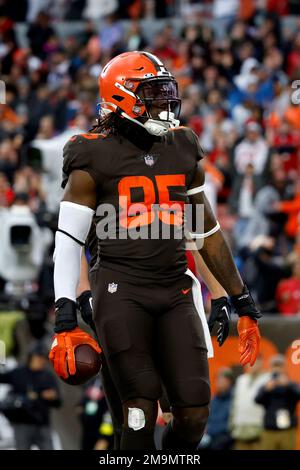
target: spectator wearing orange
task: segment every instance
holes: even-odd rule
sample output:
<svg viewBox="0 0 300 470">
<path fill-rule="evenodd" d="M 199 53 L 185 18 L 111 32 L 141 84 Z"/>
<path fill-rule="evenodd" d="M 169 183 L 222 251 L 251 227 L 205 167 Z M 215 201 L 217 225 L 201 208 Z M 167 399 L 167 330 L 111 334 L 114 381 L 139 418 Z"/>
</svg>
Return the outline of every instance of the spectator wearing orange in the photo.
<svg viewBox="0 0 300 470">
<path fill-rule="evenodd" d="M 189 54 L 189 45 L 187 41 L 183 40 L 178 45 L 178 55 L 173 58 L 172 68 L 173 72 L 176 77 L 179 86 L 182 90 L 192 83 L 190 74 L 190 70 L 189 61 L 190 61 Z"/>
<path fill-rule="evenodd" d="M 11 187 L 10 186 L 8 181 L 6 177 L 3 173 L 0 173 L 0 207 L 6 207 L 10 205 L 13 201 L 14 197 L 14 193 Z"/>
<path fill-rule="evenodd" d="M 0 104 L 0 121 L 4 122 L 5 121 L 15 126 L 19 124 L 20 122 L 20 120 L 17 115 L 8 105 L 4 104 Z"/>
<path fill-rule="evenodd" d="M 299 131 L 300 129 L 300 108 L 298 104 L 291 104 L 286 110 L 284 116 L 288 123 L 295 129 Z M 299 64 L 299 69 L 300 67 L 300 62 Z"/>
</svg>

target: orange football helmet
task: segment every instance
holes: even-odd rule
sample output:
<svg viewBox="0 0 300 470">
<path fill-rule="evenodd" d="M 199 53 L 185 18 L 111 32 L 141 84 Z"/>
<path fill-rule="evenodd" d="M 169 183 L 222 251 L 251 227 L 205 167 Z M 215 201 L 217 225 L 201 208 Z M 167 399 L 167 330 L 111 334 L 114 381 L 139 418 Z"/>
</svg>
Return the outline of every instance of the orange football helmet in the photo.
<svg viewBox="0 0 300 470">
<path fill-rule="evenodd" d="M 178 117 L 180 112 L 180 107 L 181 101 L 178 95 L 178 88 L 176 80 L 157 57 L 147 52 L 139 51 L 123 53 L 115 57 L 104 67 L 99 79 L 100 94 L 101 100 L 101 111 L 105 114 L 112 112 L 118 113 L 122 116 L 143 126 L 152 134 L 159 135 L 166 133 L 168 129 L 179 125 Z"/>
</svg>

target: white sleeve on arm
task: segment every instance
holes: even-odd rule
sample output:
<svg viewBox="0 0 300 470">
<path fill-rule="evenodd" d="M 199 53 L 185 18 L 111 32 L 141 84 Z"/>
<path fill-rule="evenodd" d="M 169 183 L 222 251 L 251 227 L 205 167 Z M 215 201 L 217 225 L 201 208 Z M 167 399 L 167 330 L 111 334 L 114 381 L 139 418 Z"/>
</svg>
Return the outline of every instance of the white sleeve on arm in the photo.
<svg viewBox="0 0 300 470">
<path fill-rule="evenodd" d="M 85 242 L 90 229 L 94 214 L 94 210 L 82 205 L 70 202 L 64 201 L 60 203 L 60 208 L 58 224 L 58 230 L 55 237 L 54 268 L 54 279 L 55 301 L 63 297 L 76 301 L 76 291 L 80 275 L 80 268 L 82 247 Z"/>
</svg>

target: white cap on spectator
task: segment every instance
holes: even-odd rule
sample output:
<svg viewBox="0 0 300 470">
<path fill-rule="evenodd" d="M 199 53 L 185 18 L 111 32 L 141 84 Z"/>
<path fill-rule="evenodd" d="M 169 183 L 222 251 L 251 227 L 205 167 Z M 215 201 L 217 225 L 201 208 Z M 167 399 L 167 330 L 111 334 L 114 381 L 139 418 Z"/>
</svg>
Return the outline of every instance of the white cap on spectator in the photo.
<svg viewBox="0 0 300 470">
<path fill-rule="evenodd" d="M 42 62 L 38 57 L 34 56 L 30 56 L 28 60 L 28 66 L 30 71 L 35 71 L 40 69 L 42 65 Z"/>
<path fill-rule="evenodd" d="M 241 67 L 241 72 L 240 70 L 241 75 L 246 75 L 250 74 L 253 70 L 254 69 L 259 67 L 260 65 L 259 61 L 255 58 L 251 57 L 249 58 L 247 58 L 243 63 Z"/>
<path fill-rule="evenodd" d="M 258 81 L 258 79 L 256 75 L 248 74 L 240 74 L 234 78 L 234 81 L 237 87 L 242 90 L 245 91 L 247 90 L 249 86 L 257 83 Z"/>
<path fill-rule="evenodd" d="M 258 122 L 253 121 L 251 121 L 246 124 L 246 131 L 261 132 L 261 127 Z"/>
</svg>

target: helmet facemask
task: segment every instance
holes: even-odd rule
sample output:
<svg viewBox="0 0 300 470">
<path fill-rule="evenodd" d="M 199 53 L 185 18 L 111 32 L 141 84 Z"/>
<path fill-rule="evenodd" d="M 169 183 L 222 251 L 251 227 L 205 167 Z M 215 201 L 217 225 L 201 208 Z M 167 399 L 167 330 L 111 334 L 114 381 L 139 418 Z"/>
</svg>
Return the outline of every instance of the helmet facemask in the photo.
<svg viewBox="0 0 300 470">
<path fill-rule="evenodd" d="M 154 78 L 141 82 L 138 86 L 135 93 L 137 97 L 137 107 L 140 103 L 145 109 L 145 113 L 140 117 L 138 119 L 148 131 L 150 133 L 154 135 L 162 135 L 166 133 L 168 129 L 179 125 L 179 121 L 178 118 L 180 113 L 181 101 L 178 96 L 178 87 L 176 81 L 173 79 L 160 79 Z"/>
</svg>

